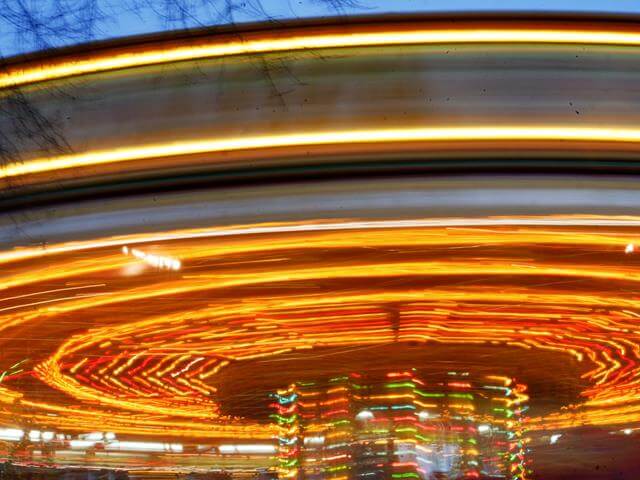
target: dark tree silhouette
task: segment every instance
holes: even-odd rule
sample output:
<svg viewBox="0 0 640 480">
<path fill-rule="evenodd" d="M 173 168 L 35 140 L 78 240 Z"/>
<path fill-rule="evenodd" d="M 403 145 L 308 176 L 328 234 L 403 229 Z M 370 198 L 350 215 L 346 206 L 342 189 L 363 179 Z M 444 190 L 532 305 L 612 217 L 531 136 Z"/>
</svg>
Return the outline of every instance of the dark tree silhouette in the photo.
<svg viewBox="0 0 640 480">
<path fill-rule="evenodd" d="M 222 24 L 234 25 L 239 14 L 245 19 L 277 21 L 269 15 L 261 0 L 121 0 L 117 3 L 112 0 L 0 0 L 0 31 L 4 30 L 1 42 L 14 41 L 23 46 L 19 49 L 25 51 L 53 48 L 63 45 L 89 41 L 101 34 L 100 25 L 117 22 L 118 12 L 127 11 L 137 14 L 141 21 L 152 19 L 158 20 L 168 29 L 184 29 Z M 71 150 L 56 119 L 46 116 L 19 87 L 0 91 L 0 162 L 20 160 L 20 151 L 29 146 L 45 153 L 67 152 Z M 281 59 L 274 64 L 261 57 L 256 60 L 258 68 L 271 84 L 275 96 L 282 97 L 273 79 L 272 72 L 288 68 Z M 345 9 L 363 7 L 357 0 L 312 0 L 313 3 L 324 5 L 334 14 L 343 14 Z M 0 71 L 5 67 L 2 44 L 0 43 Z M 113 6 L 118 5 L 119 11 Z"/>
<path fill-rule="evenodd" d="M 221 24 L 235 23 L 240 13 L 244 19 L 263 20 L 274 20 L 262 0 L 0 0 L 0 31 L 4 31 L 0 41 L 8 41 L 10 36 L 21 45 L 21 51 L 48 48 L 91 40 L 103 33 L 100 26 L 117 23 L 119 15 L 124 12 L 132 12 L 138 15 L 141 22 L 158 20 L 167 28 L 191 28 Z M 310 4 L 316 4 L 326 7 L 329 14 L 344 14 L 348 8 L 365 8 L 358 0 L 308 0 Z"/>
<path fill-rule="evenodd" d="M 42 152 L 53 153 L 65 152 L 70 150 L 62 131 L 53 119 L 44 114 L 31 102 L 27 98 L 19 88 L 13 88 L 8 91 L 5 91 L 0 99 L 0 116 L 2 120 L 0 131 L 0 161 L 5 162 L 20 160 L 20 153 L 24 146 L 31 146 Z"/>
<path fill-rule="evenodd" d="M 47 49 L 66 43 L 89 41 L 95 36 L 97 23 L 105 17 L 100 5 L 101 0 L 0 0 L 0 22 L 10 28 L 15 42 L 37 49 Z M 14 87 L 0 92 L 0 162 L 20 161 L 20 153 L 26 145 L 47 153 L 69 151 L 70 148 L 65 139 L 62 130 L 53 119 L 44 114 L 24 93 L 20 88 Z M 0 43 L 0 70 L 6 67 Z M 10 41 L 5 36 L 4 41 Z"/>
<path fill-rule="evenodd" d="M 101 6 L 105 0 L 0 0 L 0 19 L 6 25 L 12 29 L 15 41 L 41 49 L 58 46 L 64 43 L 80 42 L 92 39 L 95 35 L 98 22 L 107 18 Z"/>
</svg>

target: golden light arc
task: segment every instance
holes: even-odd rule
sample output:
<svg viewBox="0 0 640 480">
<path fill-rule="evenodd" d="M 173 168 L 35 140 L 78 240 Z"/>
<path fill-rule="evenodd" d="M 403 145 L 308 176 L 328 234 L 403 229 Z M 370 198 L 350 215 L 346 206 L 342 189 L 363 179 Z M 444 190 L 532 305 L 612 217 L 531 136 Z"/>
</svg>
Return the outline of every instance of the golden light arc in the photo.
<svg viewBox="0 0 640 480">
<path fill-rule="evenodd" d="M 381 144 L 388 143 L 427 142 L 520 141 L 597 142 L 640 145 L 640 128 L 609 128 L 550 126 L 523 125 L 517 126 L 430 127 L 419 128 L 320 131 L 274 135 L 251 136 L 231 138 L 217 138 L 185 142 L 176 142 L 90 152 L 29 160 L 8 164 L 0 167 L 0 180 L 28 175 L 82 167 L 128 162 L 140 160 L 207 153 L 211 154 L 234 151 L 265 149 L 281 147 L 297 147 L 325 145 Z"/>
<path fill-rule="evenodd" d="M 524 26 L 517 29 L 505 27 L 499 28 L 485 28 L 474 25 L 464 29 L 409 27 L 397 28 L 387 27 L 382 31 L 376 31 L 370 27 L 352 28 L 348 33 L 331 31 L 318 33 L 293 31 L 274 38 L 274 33 L 258 34 L 239 34 L 230 37 L 226 36 L 221 40 L 214 36 L 206 40 L 194 41 L 192 45 L 157 48 L 152 47 L 137 51 L 133 49 L 113 52 L 88 58 L 75 58 L 46 61 L 36 65 L 12 66 L 0 76 L 0 89 L 59 79 L 72 76 L 129 68 L 200 59 L 230 56 L 293 51 L 356 47 L 445 44 L 562 44 L 640 46 L 640 33 L 615 29 L 605 30 L 586 29 L 534 28 Z"/>
<path fill-rule="evenodd" d="M 272 228 L 272 233 L 227 235 L 223 243 L 200 232 L 174 232 L 171 241 L 159 242 L 153 234 L 136 236 L 141 248 L 150 248 L 182 260 L 181 273 L 156 274 L 138 286 L 128 286 L 128 277 L 113 276 L 136 259 L 122 255 L 115 239 L 102 239 L 79 250 L 65 250 L 62 245 L 54 246 L 66 268 L 60 269 L 56 253 L 49 253 L 48 268 L 30 272 L 28 258 L 8 260 L 15 277 L 4 282 L 7 299 L 14 288 L 38 288 L 39 283 L 79 281 L 89 272 L 110 278 L 108 292 L 74 298 L 61 291 L 46 305 L 31 305 L 31 299 L 20 308 L 2 314 L 2 333 L 37 322 L 52 323 L 93 315 L 101 309 L 136 312 L 139 319 L 98 326 L 70 336 L 34 368 L 38 379 L 89 407 L 81 416 L 77 407 L 32 400 L 3 383 L 3 403 L 30 411 L 29 417 L 62 428 L 82 430 L 98 419 L 119 432 L 154 435 L 161 424 L 178 436 L 194 435 L 210 438 L 268 438 L 272 433 L 267 426 L 240 419 L 220 418 L 215 386 L 217 376 L 228 364 L 328 346 L 351 346 L 406 341 L 428 343 L 499 344 L 524 349 L 556 351 L 592 365 L 584 378 L 589 384 L 582 403 L 531 421 L 530 428 L 546 430 L 580 425 L 609 426 L 631 424 L 640 412 L 640 302 L 631 294 L 604 294 L 588 283 L 605 281 L 636 285 L 640 278 L 635 265 L 624 252 L 624 245 L 638 233 L 637 228 L 605 227 L 598 231 L 584 225 L 599 222 L 599 218 L 542 218 L 526 219 L 495 219 L 457 227 L 443 219 L 438 226 L 393 226 L 380 222 L 352 222 L 347 229 L 320 224 L 294 224 L 256 228 Z M 393 292 L 374 288 L 367 292 L 328 292 L 307 296 L 298 293 L 260 294 L 235 302 L 221 294 L 229 288 L 263 288 L 281 284 L 294 286 L 305 282 L 397 278 L 432 278 L 439 277 L 577 279 L 587 282 L 581 290 L 521 286 L 509 280 L 498 289 L 478 282 L 474 287 L 400 288 Z M 328 257 L 324 265 L 290 263 L 286 258 L 312 251 L 337 252 L 346 249 L 410 251 L 416 248 L 457 253 L 413 262 L 354 257 L 348 264 Z M 584 252 L 596 260 L 576 264 L 560 257 L 513 258 L 455 259 L 464 248 L 472 252 L 479 245 L 499 246 L 513 252 L 535 248 Z M 206 292 L 217 299 L 214 305 L 184 308 L 161 316 L 143 311 L 157 300 L 197 295 Z M 392 331 L 383 306 L 389 303 L 400 305 L 400 330 Z M 620 225 L 638 225 L 640 218 L 619 218 Z M 238 259 L 232 270 L 221 270 L 227 259 Z M 265 264 L 252 261 L 253 255 L 275 259 Z M 196 266 L 203 263 L 222 267 L 202 270 Z M 150 413 L 164 416 L 163 420 L 147 418 Z M 47 417 L 46 412 L 58 412 L 59 417 Z M 602 225 L 617 219 L 602 218 Z M 603 264 L 605 254 L 613 259 Z"/>
</svg>

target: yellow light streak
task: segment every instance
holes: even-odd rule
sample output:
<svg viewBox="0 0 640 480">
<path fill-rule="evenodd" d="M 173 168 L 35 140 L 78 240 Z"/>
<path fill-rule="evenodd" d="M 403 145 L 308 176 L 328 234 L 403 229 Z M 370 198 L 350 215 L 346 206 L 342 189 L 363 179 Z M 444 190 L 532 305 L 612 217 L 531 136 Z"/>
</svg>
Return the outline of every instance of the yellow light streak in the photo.
<svg viewBox="0 0 640 480">
<path fill-rule="evenodd" d="M 368 229 L 381 234 L 387 229 L 433 227 L 484 227 L 517 226 L 632 227 L 640 227 L 640 217 L 628 216 L 611 217 L 597 216 L 571 217 L 559 216 L 541 217 L 533 216 L 521 218 L 510 217 L 496 218 L 446 218 L 440 219 L 351 221 L 331 222 L 303 222 L 291 224 L 266 224 L 179 230 L 168 232 L 135 234 L 84 241 L 77 241 L 50 245 L 45 249 L 38 247 L 17 248 L 13 250 L 0 252 L 0 264 L 79 251 L 120 246 L 131 243 L 165 242 L 177 240 L 191 240 L 209 238 L 237 237 L 264 234 L 292 234 L 306 232 L 338 232 Z M 507 242 L 551 240 L 565 244 L 577 241 L 597 245 L 616 245 L 620 243 L 621 233 L 616 235 L 585 233 L 556 237 L 555 231 L 550 230 L 536 232 L 534 239 L 532 231 L 517 240 L 515 232 L 506 237 L 499 237 L 501 243 Z M 486 238 L 458 236 L 455 242 L 462 245 L 477 241 L 497 241 L 496 237 L 489 232 Z M 275 244 L 263 245 L 262 249 L 286 248 L 291 242 L 280 242 Z M 377 238 L 376 233 L 359 237 L 359 242 L 366 242 L 370 245 L 380 245 L 384 243 L 368 243 L 371 237 Z M 117 266 L 113 264 L 109 267 L 91 265 L 84 273 L 94 272 Z M 246 251 L 246 247 L 232 247 L 224 253 L 241 252 Z M 452 236 L 451 232 L 445 242 L 435 237 L 431 240 L 436 244 L 447 243 Z M 405 240 L 405 244 L 418 244 L 419 242 Z M 191 254 L 183 258 L 194 258 Z M 19 281 L 8 284 L 19 285 Z"/>
<path fill-rule="evenodd" d="M 640 282 L 637 266 L 624 255 L 625 235 L 638 235 L 638 218 L 567 217 L 415 220 L 410 222 L 352 222 L 275 225 L 189 231 L 139 235 L 139 241 L 172 239 L 162 250 L 185 259 L 186 264 L 207 263 L 213 267 L 196 275 L 158 276 L 137 284 L 110 274 L 122 266 L 120 249 L 61 256 L 51 253 L 44 263 L 58 276 L 43 276 L 37 262 L 16 263 L 7 269 L 5 298 L 19 302 L 24 292 L 44 282 L 53 286 L 75 281 L 93 272 L 92 265 L 100 265 L 109 280 L 110 296 L 63 298 L 55 306 L 33 305 L 29 310 L 3 313 L 1 330 L 8 339 L 16 332 L 81 318 L 98 320 L 89 330 L 60 335 L 54 351 L 35 368 L 35 377 L 88 407 L 92 415 L 78 416 L 54 403 L 39 403 L 10 390 L 0 398 L 7 412 L 17 411 L 40 421 L 49 411 L 64 415 L 50 421 L 67 428 L 85 429 L 104 417 L 111 430 L 154 436 L 162 424 L 180 436 L 192 432 L 197 421 L 208 421 L 208 436 L 266 438 L 264 427 L 238 419 L 224 419 L 218 406 L 224 403 L 212 386 L 225 379 L 224 369 L 232 362 L 271 357 L 302 347 L 308 349 L 415 341 L 421 343 L 505 345 L 567 354 L 585 362 L 583 401 L 531 422 L 534 429 L 562 428 L 580 425 L 624 425 L 640 411 L 640 380 L 637 376 L 640 356 L 640 333 L 637 322 L 640 301 L 633 296 L 633 287 L 605 293 L 586 282 Z M 488 285 L 420 289 L 416 285 L 389 290 L 371 283 L 366 290 L 308 295 L 296 291 L 246 298 L 241 303 L 222 295 L 226 287 L 270 288 L 272 284 L 354 279 L 447 276 L 469 276 L 513 281 L 515 277 L 559 276 L 584 279 L 579 290 L 514 283 L 496 289 Z M 444 245 L 453 248 L 439 257 L 414 260 L 354 255 L 346 266 L 332 251 L 376 248 L 440 251 Z M 164 314 L 153 309 L 158 298 L 166 305 L 177 294 L 193 294 L 209 290 L 214 304 L 181 304 L 176 312 Z M 506 257 L 481 255 L 471 262 L 458 254 L 461 247 L 483 244 L 505 248 Z M 325 252 L 326 262 L 291 263 L 284 251 L 301 253 L 307 250 Z M 551 248 L 552 255 L 514 261 L 513 253 L 530 247 Z M 108 244 L 116 239 L 98 239 L 93 243 L 50 246 L 58 254 Z M 253 256 L 269 253 L 283 259 L 264 268 L 253 263 Z M 398 305 L 399 328 L 391 328 L 383 305 Z M 230 256 L 247 258 L 224 271 L 214 267 Z M 563 250 L 590 253 L 579 262 L 566 261 Z M 99 312 L 106 310 L 128 314 L 101 322 Z M 47 287 L 47 295 L 64 295 L 66 290 Z M 215 236 L 234 231 L 235 238 L 221 241 Z M 528 397 L 524 393 L 514 393 L 514 406 Z M 509 377 L 489 377 L 500 384 L 510 384 Z M 152 424 L 145 420 L 149 415 L 165 415 Z M 257 324 L 271 324 L 275 329 L 253 329 Z M 595 224 L 614 227 L 593 229 Z M 10 413 L 0 413 L 0 422 Z"/>
<path fill-rule="evenodd" d="M 383 31 L 367 31 L 367 25 L 359 30 L 353 28 L 347 32 L 293 33 L 278 38 L 278 32 L 269 32 L 265 34 L 244 34 L 239 37 L 210 38 L 197 45 L 179 45 L 152 48 L 142 51 L 127 51 L 123 49 L 89 58 L 63 58 L 40 64 L 14 67 L 0 77 L 0 89 L 73 76 L 137 67 L 200 59 L 279 52 L 358 47 L 448 44 L 567 44 L 590 45 L 618 45 L 635 46 L 640 45 L 640 34 L 635 32 L 610 30 L 532 28 L 524 26 L 520 28 L 479 28 L 476 24 L 464 29 L 420 28 L 400 28 L 391 26 Z"/>
<path fill-rule="evenodd" d="M 323 131 L 270 135 L 207 139 L 195 141 L 148 145 L 32 159 L 8 164 L 0 168 L 0 179 L 4 179 L 67 169 L 186 155 L 260 149 L 330 145 L 429 142 L 517 141 L 555 141 L 578 142 L 640 143 L 640 128 L 612 128 L 551 126 L 522 125 L 518 126 L 494 126 L 438 127 Z"/>
</svg>

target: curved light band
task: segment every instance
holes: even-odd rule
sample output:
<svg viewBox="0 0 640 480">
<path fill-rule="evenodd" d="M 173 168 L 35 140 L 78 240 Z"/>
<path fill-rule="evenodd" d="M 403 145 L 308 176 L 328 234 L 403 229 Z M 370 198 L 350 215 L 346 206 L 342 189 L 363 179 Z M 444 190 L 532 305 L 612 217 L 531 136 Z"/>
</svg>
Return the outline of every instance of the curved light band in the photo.
<svg viewBox="0 0 640 480">
<path fill-rule="evenodd" d="M 128 68 L 199 59 L 274 52 L 310 50 L 328 48 L 433 44 L 457 44 L 504 43 L 619 45 L 640 46 L 640 33 L 610 30 L 583 30 L 480 28 L 471 27 L 467 29 L 444 29 L 424 28 L 412 30 L 393 30 L 369 32 L 364 31 L 294 35 L 283 38 L 265 38 L 230 40 L 213 39 L 200 45 L 179 46 L 150 49 L 143 51 L 117 52 L 86 59 L 62 59 L 21 68 L 17 66 L 0 75 L 0 89 L 85 74 Z"/>
<path fill-rule="evenodd" d="M 407 220 L 362 220 L 318 223 L 314 222 L 304 223 L 261 224 L 257 226 L 215 227 L 196 229 L 187 229 L 171 231 L 163 233 L 141 233 L 84 241 L 77 241 L 48 245 L 46 249 L 39 247 L 27 247 L 4 251 L 0 250 L 0 265 L 34 258 L 87 250 L 114 247 L 121 247 L 128 244 L 139 244 L 153 242 L 167 242 L 171 241 L 267 234 L 292 234 L 304 232 L 325 232 L 336 231 L 394 229 L 433 227 L 485 227 L 508 226 L 538 226 L 555 227 L 560 226 L 583 227 L 640 227 L 640 217 L 632 216 L 592 216 L 566 216 L 483 218 L 450 218 Z M 625 235 L 618 234 L 622 240 L 630 240 Z"/>
<path fill-rule="evenodd" d="M 168 143 L 98 151 L 29 160 L 19 163 L 13 163 L 0 167 L 0 179 L 47 172 L 65 169 L 156 158 L 165 158 L 175 156 L 269 148 L 376 143 L 412 142 L 475 141 L 567 141 L 633 143 L 640 143 L 640 129 L 576 127 L 551 126 L 545 127 L 523 125 L 511 127 L 492 126 L 476 127 L 439 127 L 326 131 L 288 134 L 206 139 L 196 141 Z"/>
</svg>

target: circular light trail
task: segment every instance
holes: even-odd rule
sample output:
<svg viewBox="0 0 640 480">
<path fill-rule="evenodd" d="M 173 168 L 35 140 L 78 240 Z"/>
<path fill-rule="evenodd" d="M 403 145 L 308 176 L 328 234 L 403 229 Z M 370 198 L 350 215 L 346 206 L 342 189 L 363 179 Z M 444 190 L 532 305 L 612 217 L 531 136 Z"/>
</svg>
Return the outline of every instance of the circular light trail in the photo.
<svg viewBox="0 0 640 480">
<path fill-rule="evenodd" d="M 331 28 L 315 28 L 306 33 L 302 28 L 277 36 L 270 32 L 264 34 L 247 32 L 201 40 L 195 40 L 189 45 L 178 45 L 161 48 L 146 48 L 134 47 L 86 58 L 80 55 L 75 58 L 56 60 L 35 65 L 13 66 L 0 76 L 0 89 L 73 76 L 120 69 L 208 58 L 278 52 L 335 48 L 433 44 L 481 44 L 486 43 L 509 44 L 562 44 L 640 46 L 640 33 L 623 28 L 606 28 L 600 29 L 559 26 L 552 28 L 531 27 L 525 24 L 516 29 L 507 27 L 497 28 L 488 28 L 476 23 L 465 28 L 442 28 L 436 24 L 432 29 L 413 25 L 396 27 L 389 25 L 382 28 L 374 26 L 351 27 L 348 33 L 339 32 Z"/>
<path fill-rule="evenodd" d="M 546 142 L 627 143 L 635 145 L 640 144 L 640 129 L 610 128 L 570 127 L 559 126 L 543 127 L 532 125 L 521 126 L 443 127 L 357 130 L 299 133 L 221 139 L 201 140 L 190 142 L 162 144 L 58 156 L 49 158 L 27 160 L 23 162 L 10 164 L 0 167 L 0 179 L 4 179 L 45 172 L 55 172 L 66 169 L 139 160 L 207 153 L 211 154 L 230 151 L 264 149 L 280 147 L 292 147 L 326 145 L 337 146 L 342 145 L 417 142 L 450 142 L 499 141 Z"/>
<path fill-rule="evenodd" d="M 123 255 L 115 241 L 99 240 L 94 248 L 67 250 L 53 246 L 45 267 L 33 272 L 29 255 L 3 263 L 13 274 L 4 280 L 2 336 L 9 340 L 18 332 L 40 325 L 51 340 L 34 344 L 32 377 L 78 403 L 75 407 L 67 401 L 42 401 L 20 390 L 21 375 L 6 378 L 2 385 L 5 422 L 19 423 L 21 417 L 71 431 L 89 430 L 96 420 L 115 432 L 155 435 L 162 424 L 166 435 L 177 437 L 268 439 L 273 433 L 268 425 L 251 422 L 251 418 L 229 418 L 222 415 L 216 378 L 231 364 L 270 358 L 296 351 L 313 361 L 315 349 L 411 343 L 429 348 L 441 344 L 497 345 L 523 351 L 552 351 L 589 366 L 583 380 L 589 384 L 578 403 L 531 419 L 529 428 L 542 431 L 588 425 L 620 428 L 635 424 L 640 413 L 640 302 L 632 292 L 640 278 L 633 256 L 624 253 L 625 245 L 638 234 L 637 227 L 608 226 L 595 231 L 582 225 L 599 219 L 551 218 L 549 226 L 518 224 L 519 219 L 484 220 L 481 227 L 442 220 L 440 226 L 384 226 L 341 229 L 339 224 L 282 225 L 265 234 L 247 227 L 245 234 L 212 237 L 175 233 L 170 241 L 138 236 L 139 248 L 181 259 L 181 271 L 131 269 L 137 259 Z M 81 285 L 98 277 L 105 281 L 76 294 L 40 285 Z M 389 305 L 395 308 L 398 324 L 389 320 Z M 94 327 L 77 329 L 89 320 Z M 620 219 L 623 226 L 638 219 Z M 529 220 L 544 224 L 545 218 Z"/>
</svg>

